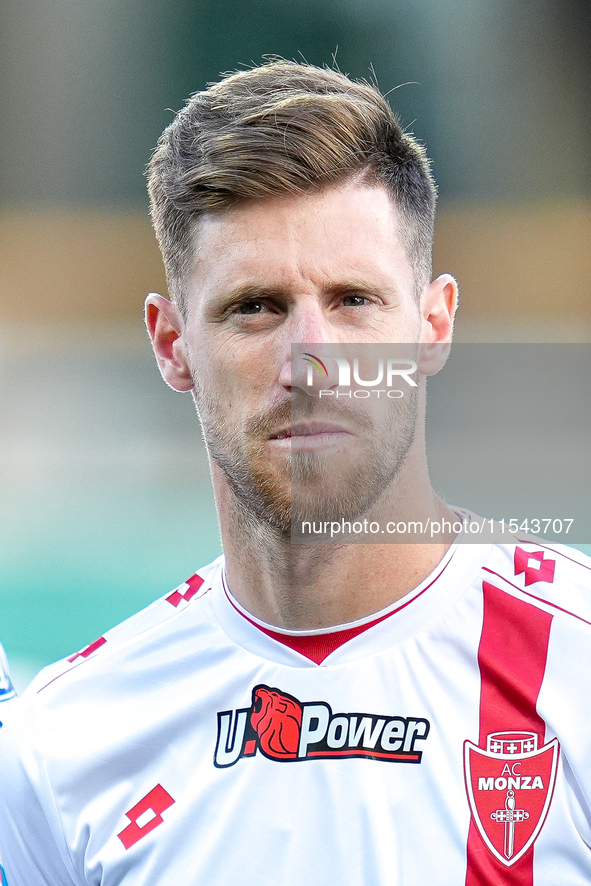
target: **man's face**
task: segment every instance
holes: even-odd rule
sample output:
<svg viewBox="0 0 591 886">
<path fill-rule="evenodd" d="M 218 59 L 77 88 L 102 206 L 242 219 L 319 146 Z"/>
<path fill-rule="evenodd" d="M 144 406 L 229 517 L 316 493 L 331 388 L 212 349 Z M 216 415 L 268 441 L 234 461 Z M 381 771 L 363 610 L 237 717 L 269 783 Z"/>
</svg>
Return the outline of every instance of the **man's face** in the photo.
<svg viewBox="0 0 591 886">
<path fill-rule="evenodd" d="M 350 182 L 313 195 L 288 196 L 252 202 L 201 218 L 196 233 L 196 264 L 187 287 L 186 322 L 181 323 L 178 352 L 186 361 L 186 379 L 182 386 L 167 378 L 174 387 L 192 387 L 213 464 L 249 514 L 287 533 L 291 519 L 351 519 L 372 504 L 401 469 L 413 440 L 418 398 L 410 396 L 392 405 L 384 421 L 369 411 L 324 398 L 306 388 L 306 362 L 292 366 L 292 344 L 406 343 L 437 340 L 433 320 L 444 298 L 427 288 L 418 304 L 414 276 L 399 234 L 401 219 L 384 188 Z M 322 383 L 334 387 L 335 378 Z"/>
</svg>

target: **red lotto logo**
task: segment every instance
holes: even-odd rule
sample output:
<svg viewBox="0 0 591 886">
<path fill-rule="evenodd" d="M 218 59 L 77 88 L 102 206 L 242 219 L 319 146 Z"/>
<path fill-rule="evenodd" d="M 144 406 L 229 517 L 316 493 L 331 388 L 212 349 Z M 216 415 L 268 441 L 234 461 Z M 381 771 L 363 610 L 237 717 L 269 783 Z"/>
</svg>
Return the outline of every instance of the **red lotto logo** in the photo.
<svg viewBox="0 0 591 886">
<path fill-rule="evenodd" d="M 192 599 L 203 584 L 203 580 L 199 575 L 195 574 L 165 598 L 168 602 L 176 608 L 183 601 L 187 602 Z"/>
<path fill-rule="evenodd" d="M 118 836 L 126 850 L 131 847 L 163 822 L 162 813 L 172 806 L 176 802 L 159 783 L 158 785 L 153 789 L 125 814 L 131 822 Z"/>
<path fill-rule="evenodd" d="M 107 642 L 104 637 L 100 637 L 85 648 L 72 656 L 68 658 L 68 662 L 72 663 L 78 658 L 88 658 L 91 654 L 102 646 Z"/>
<path fill-rule="evenodd" d="M 554 579 L 556 561 L 552 559 L 545 559 L 543 551 L 528 552 L 519 547 L 515 547 L 514 564 L 515 575 L 524 574 L 526 587 L 531 584 L 538 582 L 545 582 L 552 583 Z"/>
</svg>

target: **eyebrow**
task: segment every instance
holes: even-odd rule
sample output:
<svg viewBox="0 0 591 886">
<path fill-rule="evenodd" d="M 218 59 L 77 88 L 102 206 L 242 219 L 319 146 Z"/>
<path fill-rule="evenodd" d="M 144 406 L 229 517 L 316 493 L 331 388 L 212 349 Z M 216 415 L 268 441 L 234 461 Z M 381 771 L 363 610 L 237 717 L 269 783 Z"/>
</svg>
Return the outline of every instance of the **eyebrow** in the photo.
<svg viewBox="0 0 591 886">
<path fill-rule="evenodd" d="M 327 288 L 327 292 L 333 295 L 349 293 L 361 293 L 376 296 L 383 295 L 386 293 L 396 294 L 397 290 L 391 286 L 385 287 L 378 287 L 360 279 L 352 279 L 334 285 Z"/>
<path fill-rule="evenodd" d="M 221 297 L 225 303 L 230 304 L 236 302 L 247 300 L 254 300 L 266 298 L 280 297 L 284 297 L 286 294 L 285 290 L 269 287 L 253 285 L 247 285 L 245 286 L 238 286 Z"/>
<path fill-rule="evenodd" d="M 291 298 L 291 290 L 284 289 L 254 285 L 238 286 L 222 296 L 223 303 L 230 305 L 237 302 L 269 298 Z M 371 284 L 359 278 L 347 280 L 328 286 L 323 292 L 331 296 L 349 293 L 361 293 L 369 295 L 378 296 L 388 293 L 398 295 L 397 289 L 392 286 L 381 288 Z"/>
</svg>

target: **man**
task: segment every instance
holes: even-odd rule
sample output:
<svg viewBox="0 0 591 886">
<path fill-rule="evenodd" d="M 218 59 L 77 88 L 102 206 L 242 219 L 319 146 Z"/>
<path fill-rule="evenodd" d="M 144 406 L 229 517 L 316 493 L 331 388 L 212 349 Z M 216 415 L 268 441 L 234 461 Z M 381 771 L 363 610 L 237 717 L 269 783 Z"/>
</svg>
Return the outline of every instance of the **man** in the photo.
<svg viewBox="0 0 591 886">
<path fill-rule="evenodd" d="M 439 501 L 428 484 L 423 431 L 425 377 L 441 367 L 452 330 L 457 284 L 446 274 L 429 283 L 435 192 L 424 151 L 400 127 L 378 91 L 331 71 L 281 61 L 234 75 L 192 97 L 160 139 L 149 169 L 153 221 L 165 262 L 171 301 L 154 294 L 147 299 L 147 323 L 163 378 L 177 391 L 192 391 L 208 448 L 225 555 L 134 618 L 41 675 L 21 702 L 20 723 L 2 736 L 4 761 L 0 830 L 9 886 L 152 886 L 235 886 L 468 884 L 472 886 L 591 884 L 589 732 L 581 699 L 590 656 L 589 562 L 575 552 L 519 539 L 513 545 L 461 545 L 461 529 L 474 518 Z M 354 522 L 378 515 L 399 523 L 409 514 L 448 529 L 434 543 L 294 544 L 291 522 L 324 514 Z M 393 412 L 355 407 L 335 369 L 358 349 L 401 343 L 413 357 L 397 371 L 404 396 Z M 386 452 L 370 444 L 374 432 L 393 439 Z M 306 361 L 327 371 L 321 386 Z"/>
</svg>

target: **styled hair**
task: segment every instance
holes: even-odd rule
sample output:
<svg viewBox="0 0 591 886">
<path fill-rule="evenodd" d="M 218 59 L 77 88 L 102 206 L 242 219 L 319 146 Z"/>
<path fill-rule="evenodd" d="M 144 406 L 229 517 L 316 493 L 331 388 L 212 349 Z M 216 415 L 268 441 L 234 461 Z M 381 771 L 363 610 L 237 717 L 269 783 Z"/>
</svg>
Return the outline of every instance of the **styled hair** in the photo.
<svg viewBox="0 0 591 886">
<path fill-rule="evenodd" d="M 194 265 L 196 223 L 203 214 L 253 200 L 283 195 L 313 193 L 356 176 L 366 184 L 384 185 L 402 217 L 400 235 L 414 270 L 417 289 L 428 282 L 430 273 L 436 190 L 424 148 L 410 135 L 405 133 L 385 98 L 371 84 L 353 81 L 339 72 L 306 64 L 280 60 L 229 75 L 201 92 L 194 93 L 161 136 L 147 169 L 152 221 L 163 257 L 170 295 L 184 309 L 184 287 Z"/>
</svg>

